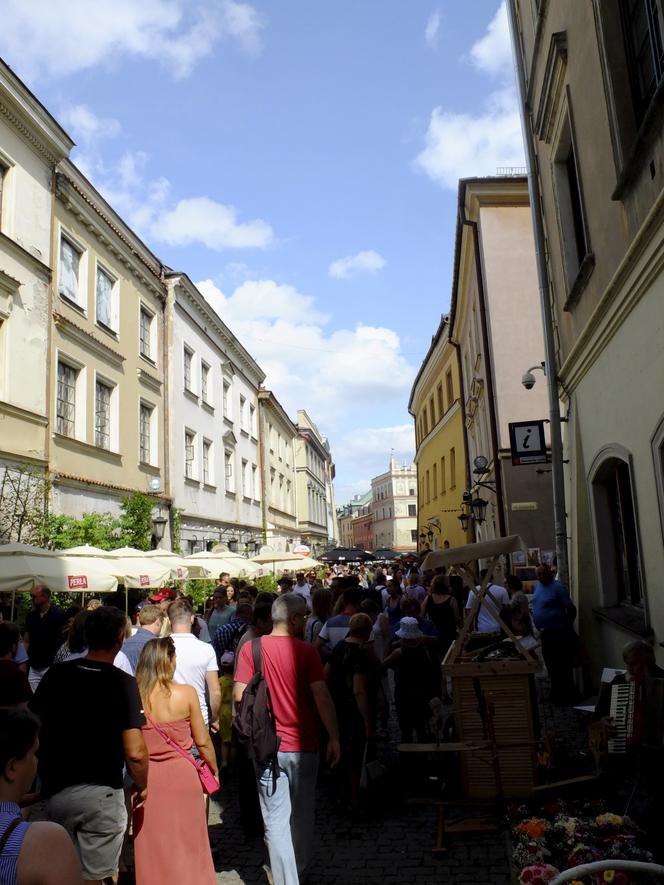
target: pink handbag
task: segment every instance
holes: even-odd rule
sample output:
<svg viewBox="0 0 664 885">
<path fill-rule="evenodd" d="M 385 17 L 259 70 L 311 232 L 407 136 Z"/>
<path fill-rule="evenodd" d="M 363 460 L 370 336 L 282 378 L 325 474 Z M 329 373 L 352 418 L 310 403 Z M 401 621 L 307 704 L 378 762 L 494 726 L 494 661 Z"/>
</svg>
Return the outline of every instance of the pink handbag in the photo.
<svg viewBox="0 0 664 885">
<path fill-rule="evenodd" d="M 146 716 L 152 726 L 163 739 L 182 756 L 188 760 L 196 769 L 203 790 L 207 795 L 211 795 L 219 790 L 221 786 L 209 764 L 203 759 L 195 760 L 193 756 L 170 738 L 158 725 L 145 710 Z"/>
</svg>

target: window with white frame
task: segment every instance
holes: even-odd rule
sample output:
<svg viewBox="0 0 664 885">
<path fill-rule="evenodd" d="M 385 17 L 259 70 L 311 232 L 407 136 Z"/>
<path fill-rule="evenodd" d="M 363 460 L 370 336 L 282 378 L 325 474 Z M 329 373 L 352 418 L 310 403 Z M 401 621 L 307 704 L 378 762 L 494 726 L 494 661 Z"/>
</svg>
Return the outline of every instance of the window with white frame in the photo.
<svg viewBox="0 0 664 885">
<path fill-rule="evenodd" d="M 4 164 L 0 162 L 0 225 L 1 227 L 2 217 L 3 191 L 5 186 L 8 169 Z"/>
<path fill-rule="evenodd" d="M 61 233 L 58 274 L 58 291 L 60 295 L 84 308 L 84 296 L 81 278 L 81 269 L 83 250 L 70 239 Z"/>
<path fill-rule="evenodd" d="M 250 497 L 250 478 L 248 460 L 242 459 L 241 467 L 242 469 L 241 475 L 242 483 L 242 493 L 243 497 Z"/>
<path fill-rule="evenodd" d="M 95 294 L 96 298 L 96 319 L 97 323 L 116 332 L 118 327 L 117 316 L 117 280 L 113 277 L 97 263 L 96 272 Z"/>
<path fill-rule="evenodd" d="M 247 423 L 246 402 L 246 398 L 240 394 L 240 427 L 242 431 L 248 432 Z"/>
<path fill-rule="evenodd" d="M 229 492 L 234 492 L 234 483 L 233 460 L 233 452 L 230 450 L 225 450 L 224 455 L 224 469 L 225 489 Z"/>
<path fill-rule="evenodd" d="M 230 420 L 232 419 L 231 385 L 229 381 L 223 380 L 223 413 L 224 417 Z"/>
<path fill-rule="evenodd" d="M 152 424 L 154 412 L 154 407 L 146 403 L 141 402 L 139 410 L 139 452 L 140 462 L 147 464 L 153 463 L 152 445 L 153 443 Z"/>
<path fill-rule="evenodd" d="M 193 352 L 189 348 L 185 346 L 183 354 L 183 371 L 184 389 L 188 391 L 193 391 L 193 378 L 192 374 Z"/>
<path fill-rule="evenodd" d="M 201 360 L 201 398 L 203 402 L 210 404 L 210 397 L 209 378 L 210 368 L 208 364 Z"/>
<path fill-rule="evenodd" d="M 113 392 L 113 387 L 97 379 L 95 387 L 95 446 L 109 450 L 111 449 L 111 439 L 112 421 L 111 404 Z"/>
<path fill-rule="evenodd" d="M 154 360 L 154 346 L 153 339 L 155 318 L 153 314 L 141 305 L 139 315 L 139 348 L 141 356 Z"/>
<path fill-rule="evenodd" d="M 212 447 L 212 443 L 207 440 L 203 440 L 202 455 L 203 479 L 204 484 L 208 485 L 212 485 L 214 481 L 213 470 Z"/>
<path fill-rule="evenodd" d="M 249 430 L 253 438 L 257 438 L 256 413 L 256 409 L 254 405 L 250 403 L 249 406 Z"/>
<path fill-rule="evenodd" d="M 78 371 L 66 363 L 59 360 L 57 370 L 56 428 L 58 433 L 73 438 L 75 437 L 76 423 L 76 391 Z"/>
<path fill-rule="evenodd" d="M 191 479 L 195 478 L 195 453 L 196 433 L 185 429 L 185 461 L 184 465 L 185 469 L 185 477 Z"/>
<path fill-rule="evenodd" d="M 252 498 L 256 500 L 259 498 L 258 471 L 257 465 L 252 464 L 251 469 L 251 490 Z"/>
</svg>

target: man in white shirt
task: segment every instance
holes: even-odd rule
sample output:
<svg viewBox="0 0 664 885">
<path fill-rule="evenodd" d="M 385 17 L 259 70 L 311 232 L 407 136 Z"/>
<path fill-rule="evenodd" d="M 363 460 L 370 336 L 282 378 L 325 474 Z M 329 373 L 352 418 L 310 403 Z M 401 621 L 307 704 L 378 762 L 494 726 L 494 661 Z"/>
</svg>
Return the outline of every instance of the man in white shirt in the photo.
<svg viewBox="0 0 664 885">
<path fill-rule="evenodd" d="M 311 588 L 308 582 L 306 582 L 304 573 L 301 572 L 296 574 L 296 582 L 293 586 L 292 591 L 295 595 L 299 595 L 304 598 L 308 609 L 311 610 Z"/>
<path fill-rule="evenodd" d="M 499 635 L 502 630 L 496 616 L 502 616 L 503 609 L 510 606 L 509 592 L 502 586 L 492 583 L 490 576 L 487 580 L 486 591 L 478 612 L 476 623 L 471 626 L 474 632 Z M 469 591 L 468 598 L 465 605 L 466 617 L 470 616 L 468 611 L 472 608 L 477 593 L 479 593 L 479 588 Z M 481 574 L 482 581 L 486 574 L 485 569 Z"/>
<path fill-rule="evenodd" d="M 215 652 L 211 645 L 196 638 L 191 631 L 194 620 L 194 612 L 190 601 L 185 597 L 179 597 L 168 607 L 168 615 L 171 625 L 171 636 L 176 646 L 176 668 L 173 679 L 176 683 L 193 686 L 197 693 L 204 721 L 215 732 L 218 728 L 218 723 L 221 694 L 218 675 L 218 666 Z M 208 717 L 208 704 L 206 700 L 206 686 L 208 691 L 210 715 Z"/>
</svg>

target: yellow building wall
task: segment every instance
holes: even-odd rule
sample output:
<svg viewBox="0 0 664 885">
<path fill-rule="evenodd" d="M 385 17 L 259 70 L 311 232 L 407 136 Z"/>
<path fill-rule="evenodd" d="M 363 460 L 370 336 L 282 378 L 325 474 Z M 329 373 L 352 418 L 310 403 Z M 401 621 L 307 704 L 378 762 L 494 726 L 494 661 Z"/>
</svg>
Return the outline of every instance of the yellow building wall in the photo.
<svg viewBox="0 0 664 885">
<path fill-rule="evenodd" d="M 461 511 L 462 494 L 466 486 L 466 472 L 463 415 L 456 351 L 447 341 L 439 354 L 434 353 L 430 358 L 433 362 L 421 380 L 412 407 L 415 416 L 416 436 L 416 455 L 418 486 L 418 534 L 428 531 L 427 525 L 437 521 L 441 529 L 440 533 L 433 527 L 432 549 L 441 549 L 447 541 L 452 548 L 472 541 L 470 533 L 462 530 L 458 516 Z M 430 543 L 426 539 L 423 548 Z"/>
</svg>

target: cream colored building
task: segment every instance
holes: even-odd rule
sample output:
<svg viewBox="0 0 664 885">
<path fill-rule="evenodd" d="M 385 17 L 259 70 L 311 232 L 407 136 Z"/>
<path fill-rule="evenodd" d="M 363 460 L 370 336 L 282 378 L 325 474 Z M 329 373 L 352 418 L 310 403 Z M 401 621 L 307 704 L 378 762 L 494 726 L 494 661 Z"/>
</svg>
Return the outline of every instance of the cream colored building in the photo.
<svg viewBox="0 0 664 885">
<path fill-rule="evenodd" d="M 519 52 L 525 66 L 529 112 L 527 125 L 537 155 L 547 249 L 552 318 L 558 347 L 557 372 L 568 418 L 564 434 L 571 586 L 579 608 L 579 625 L 593 653 L 595 678 L 601 666 L 621 665 L 621 645 L 634 637 L 651 636 L 661 664 L 664 660 L 664 596 L 660 590 L 664 571 L 664 250 L 664 93 L 661 51 L 662 39 L 662 4 L 642 1 L 626 4 L 562 0 L 535 5 L 528 0 L 510 0 L 518 21 Z"/>
<path fill-rule="evenodd" d="M 0 469 L 26 464 L 45 468 L 49 457 L 49 360 L 52 260 L 51 227 L 54 166 L 72 150 L 73 142 L 48 112 L 4 63 L 0 61 Z"/>
<path fill-rule="evenodd" d="M 526 370 L 541 363 L 544 351 L 527 180 L 521 175 L 460 180 L 459 187 L 458 216 L 449 339 L 458 346 L 461 357 L 470 495 L 488 502 L 484 522 L 474 521 L 476 541 L 519 533 L 531 551 L 530 563 L 553 557 L 554 543 L 551 476 L 545 464 L 513 466 L 510 454 L 509 423 L 547 419 L 549 406 L 543 381 L 527 392 L 520 381 Z M 486 458 L 485 472 L 478 472 L 476 458 Z"/>
<path fill-rule="evenodd" d="M 305 410 L 297 410 L 297 436 L 295 440 L 295 459 L 297 490 L 297 513 L 298 529 L 301 542 L 309 546 L 314 554 L 329 545 L 328 502 L 328 490 L 331 486 L 333 465 L 329 445 Z"/>
<path fill-rule="evenodd" d="M 417 483 L 418 493 L 418 546 L 421 551 L 459 546 L 471 542 L 472 534 L 468 525 L 464 528 L 459 518 L 461 511 L 461 494 L 467 486 L 467 472 L 464 411 L 459 364 L 459 350 L 449 339 L 449 317 L 443 316 L 412 387 L 408 410 L 415 422 Z"/>
<path fill-rule="evenodd" d="M 260 454 L 263 486 L 262 511 L 263 541 L 277 551 L 284 552 L 293 548 L 295 539 L 299 534 L 297 519 L 295 455 L 295 441 L 297 437 L 297 428 L 288 416 L 273 392 L 268 390 L 260 390 L 258 394 Z"/>
<path fill-rule="evenodd" d="M 155 493 L 155 503 L 168 503 L 169 489 L 164 447 L 166 414 L 164 324 L 165 290 L 159 261 L 69 160 L 60 162 L 56 178 L 51 247 L 54 261 L 53 277 L 49 409 L 49 463 L 53 477 L 53 511 L 78 517 L 89 511 L 107 511 L 118 514 L 121 497 L 132 492 Z"/>
<path fill-rule="evenodd" d="M 388 471 L 371 479 L 372 500 L 371 504 L 373 543 L 370 549 L 374 551 L 388 549 L 400 552 L 416 551 L 418 544 L 417 487 L 417 470 L 414 464 L 401 464 L 391 457 Z"/>
</svg>

